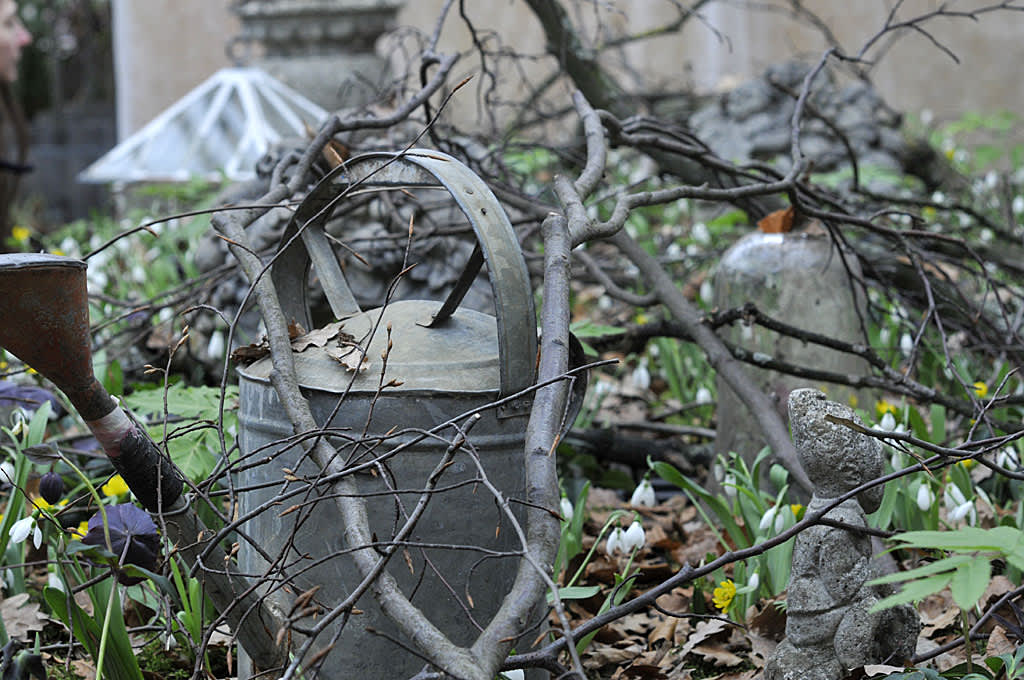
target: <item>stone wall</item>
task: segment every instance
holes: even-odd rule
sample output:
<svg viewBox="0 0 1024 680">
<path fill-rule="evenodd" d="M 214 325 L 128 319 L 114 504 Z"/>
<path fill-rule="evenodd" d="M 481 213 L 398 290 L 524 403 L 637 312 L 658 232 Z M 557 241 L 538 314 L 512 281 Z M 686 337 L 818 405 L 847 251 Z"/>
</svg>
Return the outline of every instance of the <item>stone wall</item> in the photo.
<svg viewBox="0 0 1024 680">
<path fill-rule="evenodd" d="M 882 97 L 897 109 L 914 112 L 927 108 L 939 119 L 954 119 L 966 111 L 1005 109 L 1024 111 L 1024 89 L 1006 86 L 1017 81 L 1016 64 L 1022 50 L 1019 36 L 1024 35 L 1024 13 L 1001 13 L 982 16 L 977 22 L 938 20 L 929 25 L 935 35 L 960 57 L 960 65 L 936 49 L 923 35 L 907 34 L 872 72 Z M 222 48 L 226 40 L 238 34 L 238 23 L 228 10 L 229 0 L 114 0 L 117 46 L 120 134 L 123 138 L 228 61 Z M 743 2 L 712 3 L 703 10 L 704 21 L 694 21 L 679 35 L 650 40 L 627 49 L 626 60 L 642 67 L 645 78 L 677 87 L 689 84 L 705 90 L 725 88 L 763 72 L 769 65 L 796 55 L 815 59 L 825 47 L 818 33 L 776 11 L 742 11 Z M 846 50 L 854 51 L 883 25 L 890 3 L 840 0 L 808 0 L 804 3 L 827 23 Z M 479 30 L 499 30 L 503 40 L 521 50 L 536 53 L 543 50 L 543 36 L 524 4 L 507 0 L 474 0 L 469 7 Z M 602 12 L 600 22 L 609 30 L 652 28 L 671 16 L 672 4 L 665 0 L 613 0 L 604 4 L 615 9 Z M 399 23 L 430 32 L 443 0 L 408 1 L 399 16 Z M 468 32 L 454 12 L 442 37 L 441 51 L 470 46 Z M 904 13 L 934 10 L 937 4 L 932 0 L 907 0 Z M 790 4 L 784 0 L 768 0 L 755 4 L 780 8 Z M 465 60 L 460 67 L 469 73 L 477 68 L 475 60 Z M 582 18 L 594 25 L 593 9 L 581 13 Z M 979 5 L 977 0 L 954 3 L 958 8 Z M 477 112 L 466 110 L 466 121 L 474 120 Z M 600 35 L 592 24 L 591 35 Z"/>
</svg>

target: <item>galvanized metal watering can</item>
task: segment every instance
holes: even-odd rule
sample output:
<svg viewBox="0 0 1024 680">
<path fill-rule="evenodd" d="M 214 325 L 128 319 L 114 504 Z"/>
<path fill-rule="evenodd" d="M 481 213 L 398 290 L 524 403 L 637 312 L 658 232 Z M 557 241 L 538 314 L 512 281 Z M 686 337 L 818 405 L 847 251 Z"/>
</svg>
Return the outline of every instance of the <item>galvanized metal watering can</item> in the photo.
<svg viewBox="0 0 1024 680">
<path fill-rule="evenodd" d="M 297 209 L 271 272 L 287 316 L 311 328 L 307 282 L 311 263 L 340 326 L 324 344 L 294 352 L 297 374 L 314 414 L 342 461 L 353 468 L 366 499 L 373 533 L 381 545 L 388 543 L 408 516 L 428 478 L 469 413 L 476 411 L 482 416 L 469 435 L 469 442 L 443 473 L 425 514 L 388 568 L 408 596 L 458 645 L 470 642 L 495 613 L 515 574 L 520 546 L 509 521 L 481 481 L 484 476 L 507 497 L 524 497 L 524 437 L 537 352 L 536 323 L 531 287 L 521 249 L 504 210 L 484 182 L 453 157 L 431 150 L 395 154 L 375 153 L 353 159 L 324 178 Z M 302 455 L 270 381 L 272 365 L 269 357 L 240 369 L 240 443 L 244 459 L 253 464 L 238 476 L 242 515 L 257 514 L 244 528 L 260 550 L 243 545 L 239 557 L 243 571 L 264 577 L 267 593 L 286 580 L 292 593 L 319 587 L 309 604 L 326 611 L 345 598 L 362 578 L 345 553 L 344 533 L 319 469 Z M 478 247 L 447 301 L 397 301 L 367 312 L 358 307 L 323 229 L 349 194 L 395 191 L 450 195 L 476 233 Z M 398 635 L 368 593 L 361 598 L 321 669 L 324 677 L 394 678 L 414 675 L 425 664 Z M 485 261 L 495 299 L 495 317 L 459 307 L 459 301 Z M 266 509 L 276 496 L 306 485 L 302 495 Z M 316 621 L 311 617 L 295 628 L 299 631 Z M 326 649 L 332 636 L 324 634 L 320 649 Z M 517 649 L 528 648 L 535 631 Z"/>
</svg>

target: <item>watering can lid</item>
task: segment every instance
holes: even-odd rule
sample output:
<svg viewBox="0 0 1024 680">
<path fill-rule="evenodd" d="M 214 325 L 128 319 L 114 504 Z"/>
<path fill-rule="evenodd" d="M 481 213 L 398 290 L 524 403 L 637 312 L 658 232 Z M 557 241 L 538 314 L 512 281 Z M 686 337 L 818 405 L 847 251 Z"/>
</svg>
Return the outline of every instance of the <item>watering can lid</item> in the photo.
<svg viewBox="0 0 1024 680">
<path fill-rule="evenodd" d="M 440 327 L 428 328 L 419 323 L 438 310 L 441 302 L 416 300 L 392 302 L 387 307 L 357 314 L 342 321 L 337 334 L 330 333 L 323 346 L 311 346 L 293 353 L 299 384 L 305 388 L 342 394 L 351 386 L 351 392 L 376 392 L 381 382 L 381 369 L 385 370 L 383 384 L 395 379 L 402 384 L 385 388 L 384 393 L 423 391 L 453 393 L 498 392 L 500 379 L 496 321 L 492 316 L 469 309 L 460 309 Z M 238 371 L 245 379 L 268 384 L 272 367 L 271 357 L 266 357 Z M 388 344 L 388 324 L 392 345 L 385 368 L 381 355 Z M 353 368 L 358 365 L 361 349 L 365 349 L 365 360 L 357 373 Z"/>
</svg>

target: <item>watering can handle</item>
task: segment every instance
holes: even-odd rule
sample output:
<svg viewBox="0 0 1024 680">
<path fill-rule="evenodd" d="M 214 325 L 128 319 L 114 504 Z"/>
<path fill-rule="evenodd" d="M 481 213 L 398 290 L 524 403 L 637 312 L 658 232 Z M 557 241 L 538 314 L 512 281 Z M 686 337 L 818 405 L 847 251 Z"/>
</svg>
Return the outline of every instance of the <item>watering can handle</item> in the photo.
<svg viewBox="0 0 1024 680">
<path fill-rule="evenodd" d="M 446 189 L 468 219 L 477 237 L 478 245 L 451 295 L 428 326 L 440 325 L 452 313 L 481 265 L 486 261 L 495 302 L 500 372 L 500 397 L 506 397 L 529 388 L 534 381 L 537 346 L 535 313 L 529 276 L 517 237 L 504 210 L 486 183 L 457 159 L 438 151 L 416 149 L 398 153 L 371 153 L 355 157 L 328 173 L 298 206 L 282 237 L 283 246 L 271 271 L 286 317 L 312 327 L 306 282 L 310 265 L 314 265 L 335 317 L 341 319 L 362 312 L 350 290 L 323 229 L 337 205 L 348 198 L 353 189 L 368 187 L 430 187 Z"/>
</svg>

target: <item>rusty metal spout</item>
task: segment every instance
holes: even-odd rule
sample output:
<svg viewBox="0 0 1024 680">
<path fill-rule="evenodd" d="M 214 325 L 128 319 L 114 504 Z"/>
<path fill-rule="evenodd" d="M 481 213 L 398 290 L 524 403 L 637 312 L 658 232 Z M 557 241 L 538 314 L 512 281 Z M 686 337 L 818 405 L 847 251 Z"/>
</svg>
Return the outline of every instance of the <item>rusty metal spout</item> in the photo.
<svg viewBox="0 0 1024 680">
<path fill-rule="evenodd" d="M 48 254 L 0 254 L 0 297 L 3 313 L 0 323 L 0 345 L 48 379 L 66 395 L 101 444 L 114 466 L 145 507 L 154 512 L 171 506 L 182 493 L 183 483 L 179 474 L 137 423 L 124 412 L 96 379 L 93 373 L 88 314 L 86 264 L 80 260 Z"/>
<path fill-rule="evenodd" d="M 90 344 L 85 263 L 71 258 L 42 254 L 9 254 L 0 256 L 0 297 L 3 307 L 3 317 L 0 321 L 0 345 L 51 381 L 65 394 L 86 421 L 98 420 L 112 411 L 116 404 L 94 377 Z"/>
</svg>

